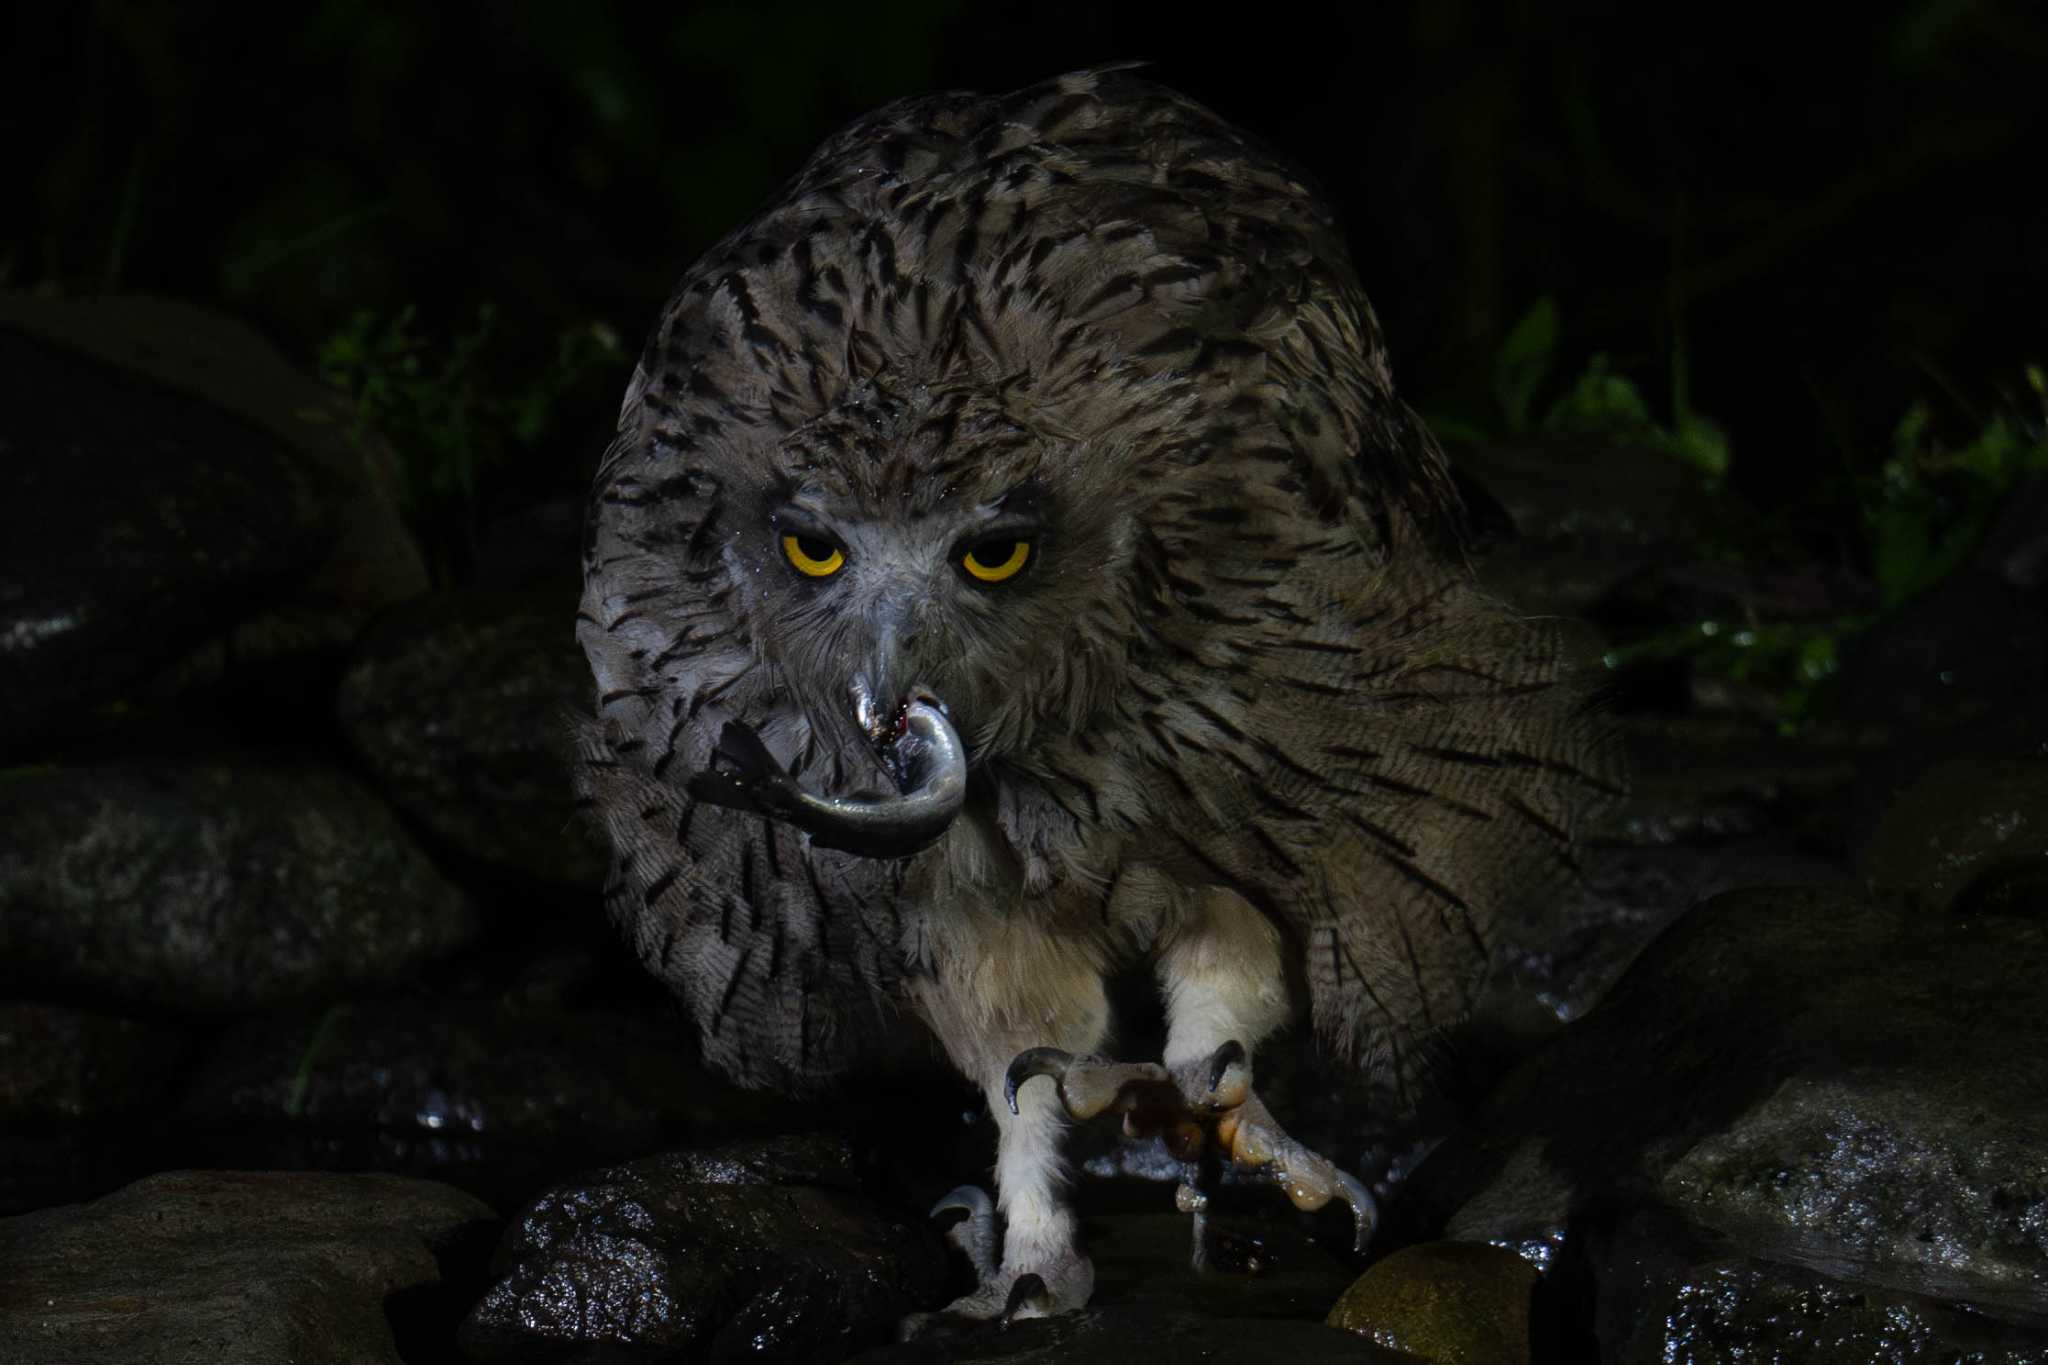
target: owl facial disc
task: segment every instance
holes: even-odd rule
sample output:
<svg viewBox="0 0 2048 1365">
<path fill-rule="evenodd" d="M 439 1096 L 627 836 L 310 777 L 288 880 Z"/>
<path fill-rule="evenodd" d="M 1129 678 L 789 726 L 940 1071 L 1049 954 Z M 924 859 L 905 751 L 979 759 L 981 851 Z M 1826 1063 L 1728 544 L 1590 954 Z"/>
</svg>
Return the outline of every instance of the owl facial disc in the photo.
<svg viewBox="0 0 2048 1365">
<path fill-rule="evenodd" d="M 724 724 L 710 767 L 691 778 L 688 790 L 700 801 L 764 814 L 807 831 L 816 845 L 876 858 L 905 858 L 925 848 L 946 831 L 964 803 L 967 787 L 966 749 L 939 700 L 919 693 L 903 703 L 893 737 L 882 748 L 882 756 L 901 790 L 895 795 L 822 796 L 805 791 L 777 761 L 753 729 L 737 720 Z"/>
</svg>

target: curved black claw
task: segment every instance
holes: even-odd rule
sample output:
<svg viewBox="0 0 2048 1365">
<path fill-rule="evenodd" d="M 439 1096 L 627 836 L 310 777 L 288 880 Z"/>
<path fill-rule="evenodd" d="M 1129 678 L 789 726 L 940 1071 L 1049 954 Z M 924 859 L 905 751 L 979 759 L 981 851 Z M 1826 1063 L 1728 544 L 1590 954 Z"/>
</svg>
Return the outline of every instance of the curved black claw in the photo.
<svg viewBox="0 0 2048 1365">
<path fill-rule="evenodd" d="M 1233 1039 L 1220 1045 L 1210 1056 L 1205 1064 L 1208 1078 L 1208 1093 L 1215 1094 L 1229 1066 L 1233 1064 L 1243 1064 L 1247 1052 L 1240 1041 Z"/>
<path fill-rule="evenodd" d="M 1022 1307 L 1032 1300 L 1046 1297 L 1048 1293 L 1047 1287 L 1042 1277 L 1034 1272 L 1025 1272 L 1013 1282 L 1004 1308 L 998 1319 L 999 1325 L 1008 1326 Z"/>
<path fill-rule="evenodd" d="M 969 1184 L 958 1187 L 940 1199 L 929 1211 L 928 1217 L 935 1219 L 945 1213 L 958 1212 L 965 1214 L 964 1218 L 946 1229 L 944 1237 L 967 1257 L 979 1281 L 986 1281 L 995 1275 L 997 1267 L 997 1232 L 994 1207 L 989 1195 L 979 1187 Z"/>
<path fill-rule="evenodd" d="M 1035 1076 L 1051 1076 L 1058 1080 L 1064 1077 L 1066 1070 L 1074 1061 L 1073 1055 L 1065 1050 L 1051 1047 L 1034 1047 L 1018 1054 L 1007 1069 L 1004 1080 L 1004 1099 L 1012 1115 L 1018 1114 L 1017 1090 L 1023 1082 Z"/>
</svg>

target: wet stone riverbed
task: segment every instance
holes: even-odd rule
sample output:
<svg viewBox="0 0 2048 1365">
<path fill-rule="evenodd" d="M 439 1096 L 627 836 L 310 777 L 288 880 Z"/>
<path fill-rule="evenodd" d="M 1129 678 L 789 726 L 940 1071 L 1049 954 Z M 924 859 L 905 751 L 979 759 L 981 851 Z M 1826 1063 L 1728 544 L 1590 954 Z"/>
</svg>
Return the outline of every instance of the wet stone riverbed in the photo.
<svg viewBox="0 0 2048 1365">
<path fill-rule="evenodd" d="M 1349 1255 L 1340 1214 L 1300 1215 L 1269 1189 L 1228 1185 L 1217 1196 L 1229 1268 L 1193 1273 L 1165 1152 L 1093 1129 L 1075 1134 L 1076 1192 L 1100 1282 L 1087 1311 L 1055 1322 L 897 1329 L 962 1291 L 965 1269 L 923 1212 L 954 1184 L 986 1179 L 993 1130 L 977 1099 L 917 1045 L 901 1069 L 819 1102 L 736 1091 L 702 1065 L 681 1014 L 613 940 L 594 892 L 605 857 L 569 806 L 561 718 L 588 690 L 569 628 L 577 585 L 574 507 L 517 508 L 492 535 L 521 542 L 462 592 L 432 592 L 392 498 L 388 453 L 343 442 L 327 395 L 230 322 L 157 301 L 0 308 L 0 905 L 0 1361 L 947 1361 L 1218 1360 L 2048 1362 L 2048 604 L 2024 507 L 1963 570 L 1938 622 L 1902 612 L 1850 652 L 1838 719 L 1785 739 L 1741 696 L 1664 667 L 1622 678 L 1614 713 L 1635 762 L 1635 791 L 1588 848 L 1584 894 L 1502 953 L 1502 981 L 1428 1113 L 1394 1124 L 1379 1096 L 1286 1039 L 1260 1057 L 1262 1089 L 1296 1134 L 1376 1182 L 1387 1217 L 1367 1257 Z M 1469 451 L 1464 472 L 1496 501 L 1481 572 L 1530 608 L 1605 623 L 1785 592 L 1721 564 L 1704 573 L 1685 518 L 1690 476 L 1632 453 L 1550 448 Z M 95 443 L 151 452 L 132 480 L 64 484 L 80 434 L 51 408 L 91 393 Z M 1127 1055 L 1156 1046 L 1156 1005 L 1136 978 L 1122 990 Z"/>
</svg>

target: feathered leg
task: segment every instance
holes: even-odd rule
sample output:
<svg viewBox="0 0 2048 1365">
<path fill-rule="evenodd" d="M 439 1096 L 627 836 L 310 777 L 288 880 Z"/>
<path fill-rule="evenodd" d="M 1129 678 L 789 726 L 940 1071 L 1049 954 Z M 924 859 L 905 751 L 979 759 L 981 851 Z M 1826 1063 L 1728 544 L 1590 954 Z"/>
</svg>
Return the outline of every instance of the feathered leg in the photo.
<svg viewBox="0 0 2048 1365">
<path fill-rule="evenodd" d="M 1371 1195 L 1361 1183 L 1285 1133 L 1252 1088 L 1251 1049 L 1286 1021 L 1288 1008 L 1281 940 L 1274 926 L 1238 896 L 1218 890 L 1207 893 L 1158 955 L 1157 969 L 1166 997 L 1169 1028 L 1164 1060 L 1191 1114 L 1211 1125 L 1219 1146 L 1239 1169 L 1265 1171 L 1300 1208 L 1317 1208 L 1334 1197 L 1345 1199 L 1354 1217 L 1356 1246 L 1362 1250 L 1377 1218 Z M 1184 1185 L 1178 1203 L 1196 1216 L 1196 1264 L 1203 1263 L 1204 1197 L 1199 1190 Z"/>
<path fill-rule="evenodd" d="M 1085 1305 L 1094 1283 L 1093 1265 L 1076 1245 L 1078 1224 L 1064 1195 L 1064 1160 L 1060 1149 L 1068 1114 L 1052 1090 L 1018 1096 L 1014 1112 L 1004 1091 L 1008 1062 L 1021 1051 L 1050 1044 L 1086 1053 L 1102 1044 L 1110 1017 L 1099 966 L 1050 935 L 1014 921 L 983 925 L 987 938 L 940 961 L 933 976 L 919 984 L 913 997 L 956 1065 L 984 1090 L 999 1128 L 995 1175 L 1003 1227 L 1001 1265 L 990 1265 L 995 1211 L 972 1194 L 951 1195 L 939 1206 L 966 1210 L 970 1225 L 956 1230 L 953 1241 L 968 1251 L 983 1279 L 976 1291 L 947 1306 L 946 1313 L 975 1318 L 1041 1316 L 1071 1311 Z"/>
<path fill-rule="evenodd" d="M 1166 998 L 1169 1030 L 1163 1066 L 1113 1063 L 1042 1046 L 1019 1053 L 1010 1066 L 1004 1094 L 1016 1106 L 1055 1098 L 1067 1114 L 1083 1120 L 1112 1109 L 1124 1114 L 1127 1132 L 1163 1131 L 1170 1149 L 1189 1165 L 1189 1178 L 1178 1191 L 1176 1204 L 1194 1217 L 1194 1264 L 1200 1269 L 1207 1260 L 1207 1198 L 1195 1179 L 1208 1131 L 1220 1152 L 1242 1170 L 1264 1172 L 1305 1210 L 1341 1197 L 1353 1213 L 1356 1245 L 1362 1251 L 1378 1216 L 1370 1193 L 1361 1183 L 1288 1135 L 1252 1089 L 1251 1048 L 1285 1022 L 1289 1012 L 1279 934 L 1273 925 L 1235 894 L 1213 889 L 1196 902 L 1158 949 L 1157 970 Z M 1033 1076 L 1051 1076 L 1055 1086 L 1024 1087 Z"/>
</svg>

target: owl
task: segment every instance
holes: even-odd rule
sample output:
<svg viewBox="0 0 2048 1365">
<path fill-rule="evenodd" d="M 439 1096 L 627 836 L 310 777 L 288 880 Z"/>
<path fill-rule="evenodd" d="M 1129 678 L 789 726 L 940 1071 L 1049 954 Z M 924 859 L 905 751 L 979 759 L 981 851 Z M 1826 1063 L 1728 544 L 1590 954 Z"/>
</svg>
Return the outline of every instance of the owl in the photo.
<svg viewBox="0 0 2048 1365">
<path fill-rule="evenodd" d="M 1097 69 L 996 97 L 954 92 L 893 103 L 828 140 L 768 205 L 691 267 L 644 348 L 590 499 L 578 637 L 594 674 L 595 710 L 580 728 L 578 785 L 616 854 L 605 902 L 641 958 L 683 1000 L 709 1059 L 746 1085 L 810 1091 L 928 1031 L 997 1118 L 996 1201 L 967 1189 L 955 1235 L 982 1279 L 951 1311 L 970 1316 L 1061 1313 L 1086 1302 L 1094 1280 L 1062 1182 L 1061 1137 L 1068 1122 L 1111 1110 L 1193 1163 L 1205 1146 L 1311 1207 L 1343 1200 L 1362 1246 L 1376 1216 L 1366 1187 L 1285 1133 L 1253 1085 L 1258 1046 L 1301 1017 L 1328 1050 L 1404 1090 L 1483 984 L 1496 938 L 1550 906 L 1575 876 L 1574 832 L 1619 779 L 1556 627 L 1518 617 L 1477 589 L 1459 548 L 1460 507 L 1440 447 L 1393 391 L 1385 347 L 1329 207 L 1284 160 L 1196 103 L 1124 69 Z M 1105 976 L 1137 962 L 1156 975 L 1168 1027 L 1161 1057 L 1111 1061 Z"/>
</svg>

